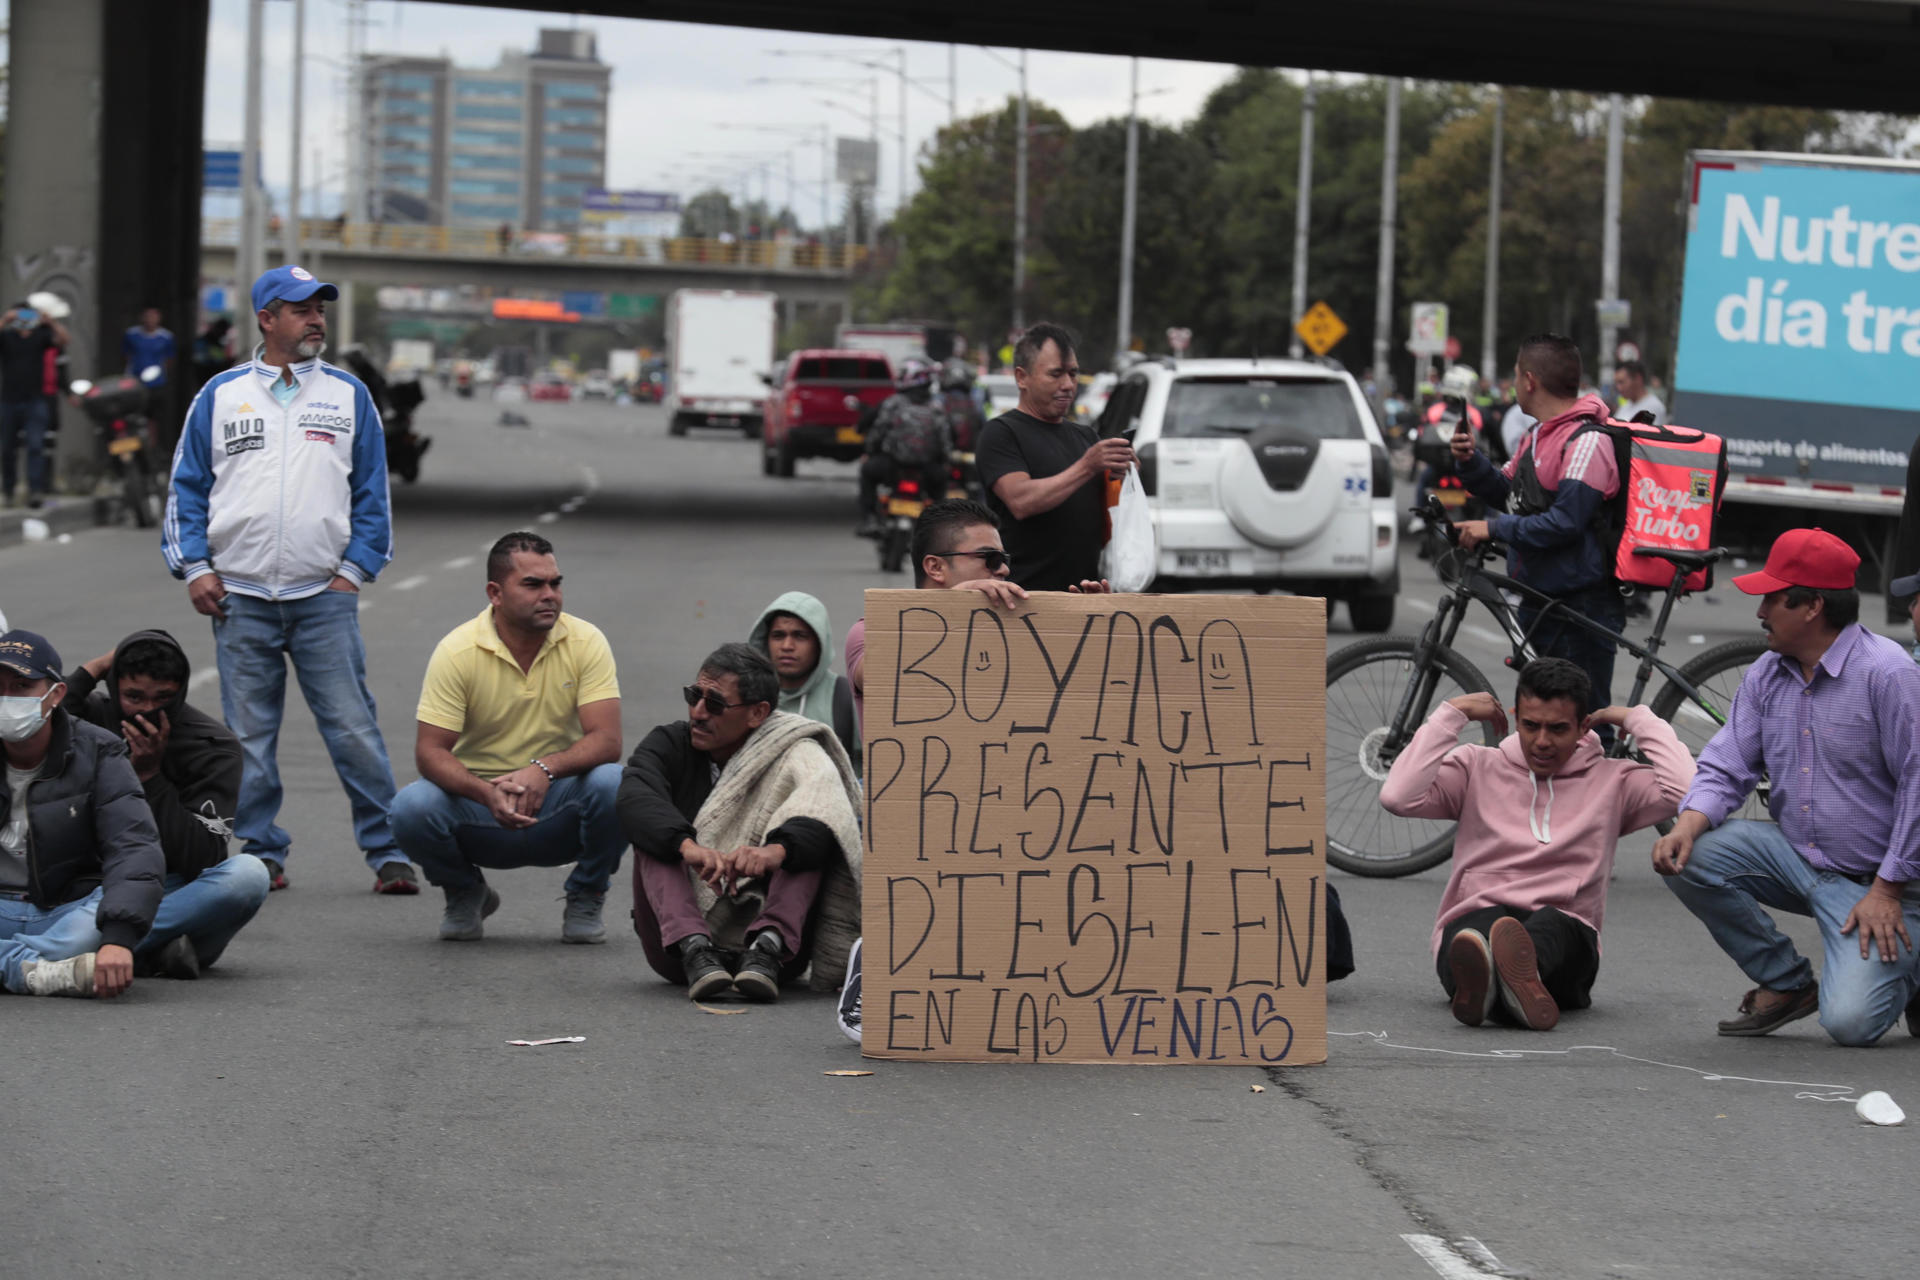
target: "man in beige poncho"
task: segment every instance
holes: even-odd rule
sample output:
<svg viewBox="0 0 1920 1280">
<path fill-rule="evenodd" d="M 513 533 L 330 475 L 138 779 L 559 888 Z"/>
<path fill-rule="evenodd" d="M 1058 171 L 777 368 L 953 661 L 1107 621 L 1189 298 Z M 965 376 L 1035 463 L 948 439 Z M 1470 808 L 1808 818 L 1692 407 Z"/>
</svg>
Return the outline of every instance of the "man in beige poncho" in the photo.
<svg viewBox="0 0 1920 1280">
<path fill-rule="evenodd" d="M 616 804 L 623 829 L 636 850 L 633 922 L 652 968 L 668 981 L 686 984 L 695 1001 L 731 993 L 760 1003 L 777 1000 L 780 982 L 794 979 L 811 964 L 817 990 L 834 990 L 859 929 L 860 839 L 857 786 L 849 760 L 829 725 L 777 710 L 779 678 L 765 655 L 744 644 L 726 644 L 709 655 L 685 693 L 689 718 L 655 728 L 635 749 L 624 772 Z"/>
</svg>

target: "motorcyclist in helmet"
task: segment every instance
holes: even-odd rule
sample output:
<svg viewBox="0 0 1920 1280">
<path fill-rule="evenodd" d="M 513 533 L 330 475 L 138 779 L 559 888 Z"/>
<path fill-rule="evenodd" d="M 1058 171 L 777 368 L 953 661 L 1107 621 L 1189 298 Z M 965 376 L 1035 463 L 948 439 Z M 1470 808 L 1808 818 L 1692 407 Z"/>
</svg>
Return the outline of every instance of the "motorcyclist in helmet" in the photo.
<svg viewBox="0 0 1920 1280">
<path fill-rule="evenodd" d="M 1437 485 L 1441 477 L 1452 472 L 1450 443 L 1459 412 L 1463 408 L 1474 437 L 1480 436 L 1484 425 L 1483 415 L 1473 402 L 1478 386 L 1478 376 L 1469 366 L 1454 364 L 1446 370 L 1437 389 L 1437 398 L 1423 412 L 1420 432 L 1416 437 L 1414 453 L 1416 467 L 1415 506 L 1423 509 L 1429 492 Z M 1420 558 L 1427 558 L 1430 549 L 1423 539 Z"/>
<path fill-rule="evenodd" d="M 936 367 L 926 361 L 910 359 L 904 363 L 896 383 L 898 391 L 883 402 L 865 438 L 859 472 L 860 536 L 875 536 L 881 528 L 876 504 L 880 484 L 895 485 L 903 475 L 919 477 L 927 501 L 944 499 L 953 432 L 952 424 L 940 398 L 935 396 Z"/>
</svg>

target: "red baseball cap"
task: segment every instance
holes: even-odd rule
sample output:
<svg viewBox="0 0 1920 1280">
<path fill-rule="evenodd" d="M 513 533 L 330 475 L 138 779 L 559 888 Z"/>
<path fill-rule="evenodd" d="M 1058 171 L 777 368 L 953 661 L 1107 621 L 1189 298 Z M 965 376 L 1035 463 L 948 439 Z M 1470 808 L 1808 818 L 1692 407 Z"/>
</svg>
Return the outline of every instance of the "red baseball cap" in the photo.
<svg viewBox="0 0 1920 1280">
<path fill-rule="evenodd" d="M 1791 530 L 1780 536 L 1772 546 L 1764 569 L 1736 577 L 1732 580 L 1735 587 L 1746 594 L 1764 594 L 1796 587 L 1824 590 L 1843 590 L 1855 587 L 1860 557 L 1839 537 L 1818 528 Z"/>
</svg>

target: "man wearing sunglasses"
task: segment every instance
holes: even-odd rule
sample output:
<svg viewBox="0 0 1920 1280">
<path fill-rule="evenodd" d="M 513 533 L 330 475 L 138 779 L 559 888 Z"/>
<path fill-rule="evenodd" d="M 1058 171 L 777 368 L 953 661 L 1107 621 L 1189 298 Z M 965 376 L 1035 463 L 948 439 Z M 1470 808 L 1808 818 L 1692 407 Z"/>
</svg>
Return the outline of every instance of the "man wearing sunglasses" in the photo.
<svg viewBox="0 0 1920 1280">
<path fill-rule="evenodd" d="M 818 990 L 836 989 L 859 928 L 860 837 L 853 766 L 830 725 L 776 708 L 780 679 L 768 657 L 748 644 L 721 645 L 702 663 L 694 683 L 682 689 L 689 717 L 653 729 L 630 756 L 618 793 L 619 822 L 636 850 L 633 920 L 651 968 L 670 982 L 685 984 L 694 1001 L 729 994 L 760 1003 L 777 1000 L 780 988 L 812 963 Z"/>
<path fill-rule="evenodd" d="M 916 521 L 911 544 L 916 589 L 962 589 L 979 591 L 995 604 L 1010 610 L 1029 597 L 1028 591 L 1012 579 L 1012 562 L 1002 540 L 998 518 L 983 504 L 969 500 L 950 500 L 930 504 Z M 849 629 L 844 648 L 847 674 L 862 723 L 864 715 L 864 617 Z M 1110 592 L 1108 581 L 1087 579 L 1066 588 L 1071 593 L 1094 594 Z"/>
<path fill-rule="evenodd" d="M 488 554 L 487 609 L 443 638 L 430 659 L 417 711 L 416 764 L 421 777 L 398 794 L 390 817 L 397 844 L 446 895 L 440 939 L 471 942 L 483 937 L 483 922 L 501 903 L 481 870 L 576 864 L 566 881 L 561 939 L 568 944 L 604 943 L 601 913 L 607 888 L 626 848 L 613 807 L 620 780 L 620 697 L 612 651 L 599 628 L 562 611 L 562 579 L 550 541 L 523 530 L 500 537 Z"/>
</svg>

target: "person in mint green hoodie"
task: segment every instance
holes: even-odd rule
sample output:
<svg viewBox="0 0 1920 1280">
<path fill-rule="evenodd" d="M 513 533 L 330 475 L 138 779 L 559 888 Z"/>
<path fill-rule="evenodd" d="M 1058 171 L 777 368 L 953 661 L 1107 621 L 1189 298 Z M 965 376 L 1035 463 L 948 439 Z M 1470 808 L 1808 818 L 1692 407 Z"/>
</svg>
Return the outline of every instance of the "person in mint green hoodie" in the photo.
<svg viewBox="0 0 1920 1280">
<path fill-rule="evenodd" d="M 830 725 L 858 770 L 861 760 L 861 740 L 854 714 L 853 692 L 848 679 L 832 670 L 839 654 L 826 606 L 813 595 L 798 591 L 781 594 L 766 607 L 749 636 L 750 645 L 766 654 L 775 667 L 781 687 L 777 709 Z"/>
</svg>

